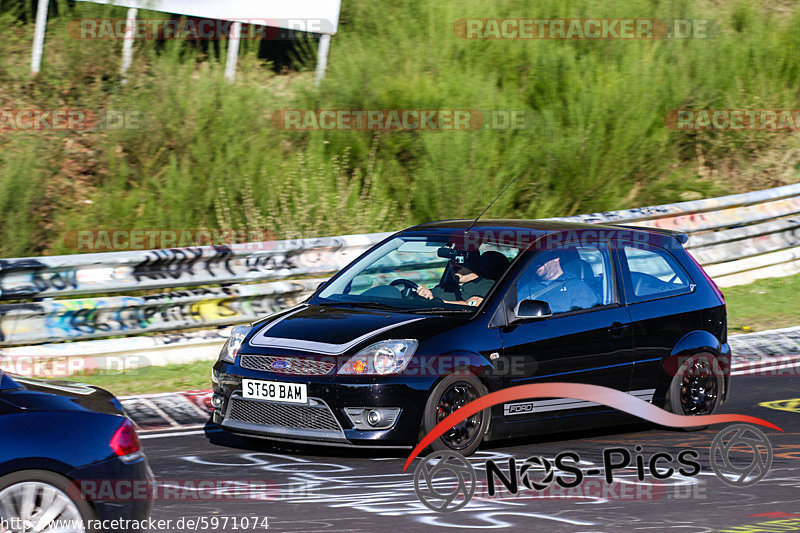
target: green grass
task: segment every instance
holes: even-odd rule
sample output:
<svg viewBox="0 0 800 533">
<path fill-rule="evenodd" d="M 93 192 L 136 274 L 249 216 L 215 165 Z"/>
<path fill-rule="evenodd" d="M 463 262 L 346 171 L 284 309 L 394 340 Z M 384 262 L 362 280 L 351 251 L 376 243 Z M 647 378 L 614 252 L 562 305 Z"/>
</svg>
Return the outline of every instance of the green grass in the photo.
<svg viewBox="0 0 800 533">
<path fill-rule="evenodd" d="M 797 326 L 800 318 L 800 274 L 788 277 L 760 280 L 748 285 L 732 287 L 723 289 L 727 304 L 729 333 L 742 333 L 786 327 Z"/>
<path fill-rule="evenodd" d="M 50 17 L 43 73 L 34 80 L 28 76 L 32 24 L 19 17 L 29 0 L 0 1 L 0 108 L 96 107 L 145 113 L 140 130 L 0 135 L 0 216 L 18 222 L 0 228 L 0 256 L 76 252 L 64 237 L 75 229 L 255 228 L 272 230 L 278 238 L 387 230 L 432 219 L 475 216 L 510 179 L 520 178 L 487 215 L 530 218 L 567 215 L 665 202 L 777 185 L 798 166 L 798 136 L 757 133 L 694 133 L 669 130 L 663 123 L 667 110 L 683 108 L 796 108 L 800 99 L 800 10 L 793 4 L 627 0 L 527 0 L 513 3 L 464 0 L 374 2 L 370 0 L 344 1 L 340 31 L 333 39 L 327 78 L 320 88 L 312 86 L 314 51 L 300 42 L 295 67 L 285 74 L 275 74 L 257 54 L 259 42 L 243 41 L 237 82 L 232 87 L 223 80 L 225 45 L 204 47 L 182 42 L 137 41 L 128 85 L 119 84 L 120 41 L 73 39 L 66 30 L 68 21 L 83 17 L 125 17 L 124 8 L 55 0 L 60 15 Z M 456 38 L 452 23 L 462 17 L 600 17 L 713 18 L 720 30 L 712 39 L 639 41 L 475 41 Z M 530 129 L 448 133 L 284 132 L 271 126 L 271 112 L 284 109 L 431 109 L 524 110 L 533 116 Z M 764 172 L 746 172 L 766 161 Z M 164 16 L 141 11 L 140 18 Z"/>
<path fill-rule="evenodd" d="M 161 366 L 152 366 L 120 373 L 99 373 L 91 375 L 71 375 L 68 380 L 87 383 L 99 386 L 108 390 L 117 395 L 131 395 L 162 392 L 193 390 L 203 390 L 211 388 L 211 370 L 214 362 L 206 361 L 189 364 Z"/>
</svg>

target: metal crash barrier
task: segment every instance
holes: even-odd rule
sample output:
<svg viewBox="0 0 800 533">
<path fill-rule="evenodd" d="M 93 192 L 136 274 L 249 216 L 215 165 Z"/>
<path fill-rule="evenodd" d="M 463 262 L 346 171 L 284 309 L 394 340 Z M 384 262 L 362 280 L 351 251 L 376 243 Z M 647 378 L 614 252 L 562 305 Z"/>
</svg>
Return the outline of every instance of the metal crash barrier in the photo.
<svg viewBox="0 0 800 533">
<path fill-rule="evenodd" d="M 133 360 L 135 367 L 213 358 L 224 340 L 215 327 L 247 322 L 301 301 L 323 280 L 389 234 L 369 234 L 216 246 L 7 259 L 0 260 L 0 347 L 0 355 L 11 361 L 16 357 L 69 358 L 97 354 L 96 368 L 118 368 Z M 554 219 L 592 223 L 619 223 L 678 230 L 689 233 L 687 248 L 721 287 L 745 284 L 763 278 L 785 276 L 800 272 L 800 183 L 766 190 L 688 202 Z M 186 331 L 185 342 L 197 344 L 192 350 L 177 350 L 183 342 L 179 331 Z M 152 337 L 143 343 L 141 334 L 168 331 L 174 333 Z M 155 294 L 135 297 L 125 293 L 146 290 Z M 118 361 L 111 356 L 121 353 L 130 355 Z M 215 328 L 204 333 L 197 328 Z"/>
</svg>

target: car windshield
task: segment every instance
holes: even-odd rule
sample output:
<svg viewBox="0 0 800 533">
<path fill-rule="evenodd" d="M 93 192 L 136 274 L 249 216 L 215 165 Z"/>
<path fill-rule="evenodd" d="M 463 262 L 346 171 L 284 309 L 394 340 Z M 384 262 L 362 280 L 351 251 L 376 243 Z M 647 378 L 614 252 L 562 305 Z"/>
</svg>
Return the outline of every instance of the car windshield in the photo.
<svg viewBox="0 0 800 533">
<path fill-rule="evenodd" d="M 465 244 L 462 231 L 450 234 L 431 234 L 411 233 L 399 234 L 376 248 L 341 272 L 311 303 L 317 305 L 364 307 L 401 310 L 411 312 L 471 313 L 479 307 L 493 286 L 503 275 L 519 252 L 519 248 L 486 242 Z"/>
</svg>

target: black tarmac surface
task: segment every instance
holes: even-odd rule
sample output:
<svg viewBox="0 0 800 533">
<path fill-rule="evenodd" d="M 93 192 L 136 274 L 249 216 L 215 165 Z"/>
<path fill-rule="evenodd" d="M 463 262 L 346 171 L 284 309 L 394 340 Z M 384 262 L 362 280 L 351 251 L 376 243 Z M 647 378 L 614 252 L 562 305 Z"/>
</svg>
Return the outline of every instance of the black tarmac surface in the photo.
<svg viewBox="0 0 800 533">
<path fill-rule="evenodd" d="M 144 435 L 143 445 L 157 479 L 163 484 L 153 508 L 152 519 L 173 520 L 167 531 L 263 531 L 267 523 L 270 531 L 453 531 L 464 529 L 585 532 L 602 531 L 773 531 L 800 530 L 800 400 L 781 402 L 800 398 L 800 378 L 789 376 L 766 377 L 734 376 L 729 400 L 719 412 L 754 415 L 779 425 L 786 433 L 760 427 L 770 440 L 774 456 L 767 476 L 753 486 L 735 487 L 722 482 L 709 465 L 713 436 L 729 425 L 717 425 L 698 432 L 675 431 L 646 425 L 626 426 L 603 431 L 564 434 L 490 444 L 469 459 L 475 470 L 477 491 L 469 504 L 455 512 L 440 513 L 423 506 L 414 490 L 414 469 L 422 459 L 416 459 L 407 473 L 401 473 L 407 451 L 380 452 L 337 448 L 274 444 L 231 436 L 211 427 L 205 430 L 179 430 Z M 511 456 L 520 464 L 533 455 L 553 458 L 565 450 L 579 454 L 583 472 L 598 469 L 601 473 L 587 476 L 579 487 L 570 490 L 557 487 L 538 492 L 521 485 L 517 496 L 505 491 L 491 498 L 487 493 L 485 464 L 488 459 L 505 469 Z M 602 472 L 604 448 L 625 447 L 635 457 L 638 444 L 645 468 L 653 454 L 664 451 L 675 457 L 683 450 L 696 450 L 702 471 L 694 476 L 677 475 L 659 481 L 649 473 L 639 482 L 634 460 L 629 468 L 615 472 L 615 484 L 607 485 Z M 755 455 L 747 445 L 740 445 L 730 454 L 735 466 L 749 464 Z M 541 481 L 545 475 L 541 465 L 528 471 L 530 481 Z M 199 488 L 202 481 L 215 484 L 213 489 Z M 574 476 L 556 470 L 569 482 Z M 186 519 L 200 520 L 188 529 Z M 454 477 L 440 485 L 453 487 Z M 681 466 L 675 461 L 658 466 Z M 759 404 L 775 401 L 770 408 Z"/>
</svg>

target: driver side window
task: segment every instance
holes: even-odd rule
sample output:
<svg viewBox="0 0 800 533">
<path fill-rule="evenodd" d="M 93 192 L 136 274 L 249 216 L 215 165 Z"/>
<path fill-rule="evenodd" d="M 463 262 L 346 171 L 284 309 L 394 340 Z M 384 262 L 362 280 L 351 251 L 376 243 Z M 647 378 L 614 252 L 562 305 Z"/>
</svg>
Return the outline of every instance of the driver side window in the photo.
<svg viewBox="0 0 800 533">
<path fill-rule="evenodd" d="M 610 254 L 606 243 L 596 243 L 566 244 L 538 252 L 533 258 L 516 282 L 516 302 L 527 299 L 544 301 L 548 303 L 553 314 L 592 308 L 609 304 L 614 302 Z"/>
</svg>

